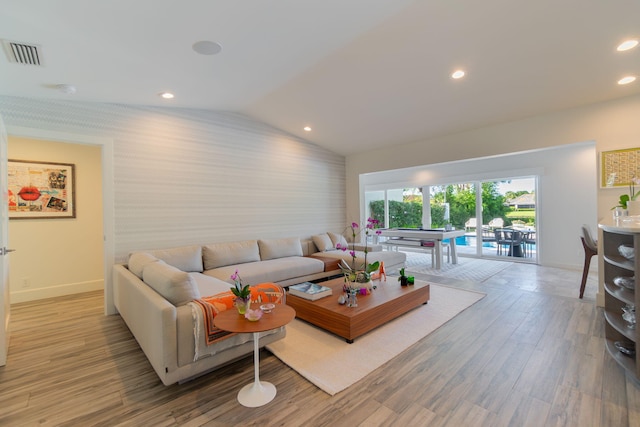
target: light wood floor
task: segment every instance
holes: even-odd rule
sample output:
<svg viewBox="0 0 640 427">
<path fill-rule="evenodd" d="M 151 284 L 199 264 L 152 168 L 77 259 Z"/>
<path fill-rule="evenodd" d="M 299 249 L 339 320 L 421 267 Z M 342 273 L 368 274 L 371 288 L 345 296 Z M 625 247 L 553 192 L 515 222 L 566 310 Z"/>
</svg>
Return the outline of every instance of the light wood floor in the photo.
<svg viewBox="0 0 640 427">
<path fill-rule="evenodd" d="M 261 408 L 244 408 L 235 401 L 239 388 L 253 380 L 252 356 L 183 385 L 163 386 L 119 316 L 104 316 L 101 291 L 12 306 L 11 339 L 7 366 L 0 368 L 0 426 L 175 426 L 233 426 L 237 425 L 336 426 L 640 426 L 640 386 L 628 379 L 604 350 L 602 310 L 594 306 L 596 278 L 590 278 L 585 300 L 577 299 L 580 272 L 516 264 L 481 284 L 448 281 L 450 285 L 487 292 L 487 297 L 354 386 L 332 397 L 322 392 L 267 352 L 261 351 L 261 378 L 277 385 L 278 393 L 273 402 Z M 447 283 L 447 279 L 439 278 L 433 282 Z"/>
</svg>

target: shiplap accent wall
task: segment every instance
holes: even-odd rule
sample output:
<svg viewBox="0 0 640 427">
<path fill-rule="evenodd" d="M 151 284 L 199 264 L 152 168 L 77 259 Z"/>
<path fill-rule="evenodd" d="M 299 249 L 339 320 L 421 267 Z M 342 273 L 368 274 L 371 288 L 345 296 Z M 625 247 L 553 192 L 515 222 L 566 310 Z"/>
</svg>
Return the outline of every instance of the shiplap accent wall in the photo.
<svg viewBox="0 0 640 427">
<path fill-rule="evenodd" d="M 15 126 L 111 138 L 114 142 L 114 179 L 115 259 L 120 262 L 133 250 L 162 248 L 198 243 L 209 243 L 261 238 L 306 237 L 325 231 L 342 231 L 345 224 L 345 161 L 343 157 L 293 136 L 238 114 L 184 109 L 69 102 L 56 100 L 40 100 L 12 97 L 0 97 L 0 114 L 8 127 Z"/>
</svg>

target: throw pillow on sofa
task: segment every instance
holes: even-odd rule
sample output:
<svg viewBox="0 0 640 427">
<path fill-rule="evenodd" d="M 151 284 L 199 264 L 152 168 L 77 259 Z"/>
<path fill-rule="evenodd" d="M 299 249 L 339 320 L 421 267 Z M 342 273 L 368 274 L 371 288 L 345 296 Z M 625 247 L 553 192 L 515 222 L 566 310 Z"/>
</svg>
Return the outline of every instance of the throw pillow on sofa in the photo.
<svg viewBox="0 0 640 427">
<path fill-rule="evenodd" d="M 187 246 L 149 251 L 150 254 L 167 263 L 168 264 L 186 272 L 203 272 L 202 247 L 199 245 L 190 245 L 192 246 Z"/>
<path fill-rule="evenodd" d="M 283 239 L 259 240 L 258 244 L 260 251 L 260 259 L 264 261 L 265 260 L 296 256 L 303 256 L 302 246 L 299 238 L 285 238 Z"/>
<path fill-rule="evenodd" d="M 343 248 L 348 246 L 346 239 L 343 235 L 330 232 L 328 232 L 328 234 L 332 242 L 334 247 L 338 247 L 338 244 Z"/>
<path fill-rule="evenodd" d="M 159 261 L 159 259 L 150 254 L 146 252 L 137 252 L 131 254 L 128 261 L 127 268 L 134 274 L 142 280 L 144 267 L 150 263 Z"/>
<path fill-rule="evenodd" d="M 205 270 L 210 270 L 225 266 L 260 261 L 260 255 L 258 245 L 256 240 L 243 241 L 213 244 L 207 245 L 203 247 L 203 252 L 204 266 Z"/>
<path fill-rule="evenodd" d="M 312 239 L 319 252 L 324 252 L 335 249 L 335 246 L 327 233 L 312 236 Z"/>
<path fill-rule="evenodd" d="M 143 274 L 143 281 L 175 306 L 179 306 L 184 305 L 193 300 L 201 298 L 195 281 L 189 274 L 174 267 L 160 260 L 156 261 L 148 264 L 144 267 Z"/>
</svg>

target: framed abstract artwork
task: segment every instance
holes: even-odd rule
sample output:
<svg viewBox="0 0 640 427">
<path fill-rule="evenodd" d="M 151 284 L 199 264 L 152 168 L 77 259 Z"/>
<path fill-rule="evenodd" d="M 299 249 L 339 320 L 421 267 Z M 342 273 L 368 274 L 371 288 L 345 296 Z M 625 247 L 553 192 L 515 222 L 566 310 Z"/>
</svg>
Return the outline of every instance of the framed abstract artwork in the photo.
<svg viewBox="0 0 640 427">
<path fill-rule="evenodd" d="M 8 159 L 8 203 L 10 219 L 41 219 L 64 218 L 75 218 L 75 180 L 73 164 L 18 160 Z"/>
<path fill-rule="evenodd" d="M 640 178 L 640 148 L 629 148 L 610 151 L 605 151 L 601 152 L 600 172 L 600 188 L 608 188 L 628 186 L 633 178 Z"/>
</svg>

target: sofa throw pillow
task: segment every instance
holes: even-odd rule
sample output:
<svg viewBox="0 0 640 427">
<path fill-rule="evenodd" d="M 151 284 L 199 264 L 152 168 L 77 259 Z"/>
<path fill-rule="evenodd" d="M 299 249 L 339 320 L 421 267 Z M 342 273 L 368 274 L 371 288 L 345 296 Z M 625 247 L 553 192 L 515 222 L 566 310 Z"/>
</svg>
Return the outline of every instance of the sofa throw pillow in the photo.
<svg viewBox="0 0 640 427">
<path fill-rule="evenodd" d="M 203 247 L 203 257 L 205 270 L 210 270 L 221 267 L 238 264 L 260 261 L 260 257 L 258 245 L 256 240 L 243 241 L 213 244 L 207 245 Z"/>
<path fill-rule="evenodd" d="M 334 247 L 337 247 L 339 243 L 341 247 L 347 247 L 348 245 L 346 239 L 343 235 L 330 232 L 328 232 L 328 234 L 332 242 Z"/>
<path fill-rule="evenodd" d="M 260 251 L 260 256 L 261 260 L 267 260 L 295 256 L 303 256 L 302 246 L 299 238 L 285 238 L 281 239 L 259 240 L 258 243 Z"/>
<path fill-rule="evenodd" d="M 152 255 L 162 260 L 168 264 L 186 272 L 203 272 L 202 247 L 199 245 L 194 245 L 190 246 L 180 247 L 150 251 L 151 255 Z"/>
<path fill-rule="evenodd" d="M 158 259 L 152 255 L 146 252 L 137 252 L 131 254 L 129 258 L 127 266 L 130 271 L 134 274 L 141 280 L 143 276 L 143 270 L 146 265 L 150 263 L 158 261 Z"/>
<path fill-rule="evenodd" d="M 323 252 L 335 249 L 335 247 L 331 239 L 327 233 L 312 236 L 313 241 L 319 252 Z"/>
<path fill-rule="evenodd" d="M 175 306 L 179 306 L 184 305 L 193 300 L 200 298 L 200 294 L 193 278 L 187 273 L 167 264 L 163 261 L 159 261 L 147 264 L 144 268 L 143 273 L 143 281 Z"/>
</svg>

